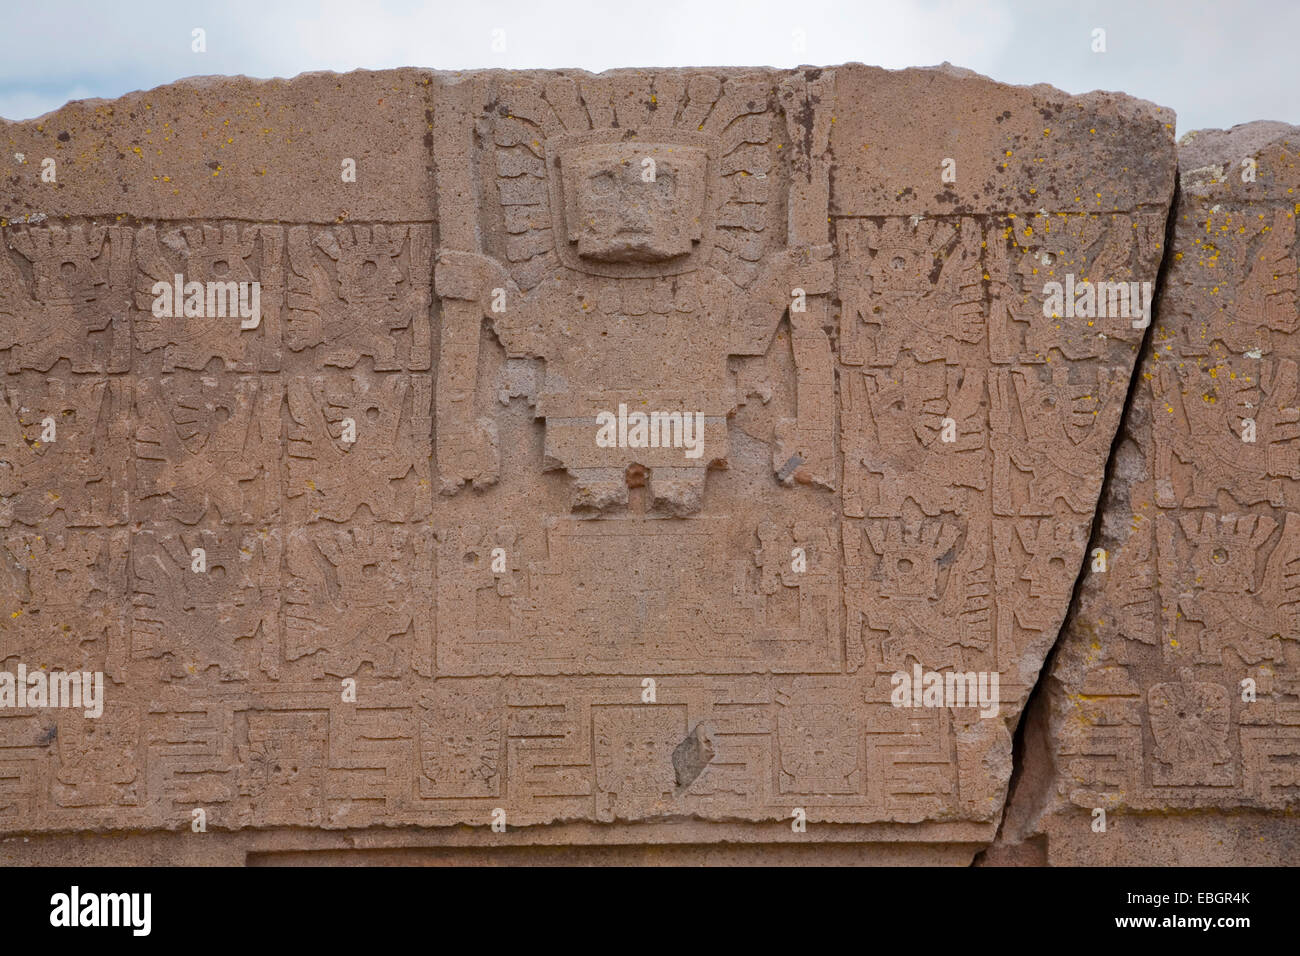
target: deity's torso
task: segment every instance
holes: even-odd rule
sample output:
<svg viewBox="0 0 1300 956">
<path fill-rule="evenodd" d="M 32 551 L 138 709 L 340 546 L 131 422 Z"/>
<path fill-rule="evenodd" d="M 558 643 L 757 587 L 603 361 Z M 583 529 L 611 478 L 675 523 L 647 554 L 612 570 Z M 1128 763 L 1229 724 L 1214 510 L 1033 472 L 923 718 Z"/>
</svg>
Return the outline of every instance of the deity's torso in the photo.
<svg viewBox="0 0 1300 956">
<path fill-rule="evenodd" d="M 701 413 L 709 417 L 726 417 L 736 406 L 727 373 L 727 356 L 732 342 L 736 305 L 736 287 L 717 272 L 707 269 L 680 275 L 648 278 L 605 278 L 568 270 L 536 291 L 547 375 L 536 412 L 548 418 L 587 418 L 622 404 L 635 409 Z"/>
</svg>

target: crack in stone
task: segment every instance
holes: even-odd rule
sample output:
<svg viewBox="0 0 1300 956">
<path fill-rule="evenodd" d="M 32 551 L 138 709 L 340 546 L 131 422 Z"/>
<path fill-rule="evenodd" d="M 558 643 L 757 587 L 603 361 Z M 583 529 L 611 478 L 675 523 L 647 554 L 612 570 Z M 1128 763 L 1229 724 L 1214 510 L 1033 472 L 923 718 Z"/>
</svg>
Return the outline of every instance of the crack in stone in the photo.
<svg viewBox="0 0 1300 956">
<path fill-rule="evenodd" d="M 1092 517 L 1088 540 L 1067 608 L 1056 638 L 1041 666 L 1036 680 L 1021 709 L 1012 743 L 1012 771 L 1000 811 L 997 831 L 989 846 L 974 856 L 971 866 L 983 865 L 988 850 L 1003 844 L 1004 829 L 1018 788 L 1024 778 L 1030 735 L 1040 728 L 1046 733 L 1046 713 L 1041 724 L 1031 726 L 1039 708 L 1045 708 L 1047 689 L 1058 653 L 1078 612 L 1083 587 L 1088 576 L 1094 547 L 1100 546 L 1104 519 L 1111 493 L 1121 447 L 1128 435 L 1128 425 L 1141 380 L 1144 359 L 1151 345 L 1153 333 L 1157 325 L 1167 274 L 1173 263 L 1175 231 L 1181 193 L 1181 169 L 1176 167 L 1173 190 L 1166 219 L 1164 245 L 1154 284 L 1152 314 L 1136 354 L 1124 403 L 1124 408 L 1105 462 L 1104 476 Z"/>
</svg>

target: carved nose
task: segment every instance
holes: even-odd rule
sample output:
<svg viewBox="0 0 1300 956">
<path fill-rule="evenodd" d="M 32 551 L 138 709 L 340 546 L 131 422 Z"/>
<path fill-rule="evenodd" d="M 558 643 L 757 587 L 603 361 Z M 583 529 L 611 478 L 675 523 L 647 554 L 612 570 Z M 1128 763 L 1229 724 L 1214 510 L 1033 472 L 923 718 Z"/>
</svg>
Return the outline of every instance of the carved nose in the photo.
<svg viewBox="0 0 1300 956">
<path fill-rule="evenodd" d="M 648 203 L 641 200 L 625 197 L 620 207 L 618 220 L 621 232 L 648 232 L 650 227 L 650 211 Z"/>
</svg>

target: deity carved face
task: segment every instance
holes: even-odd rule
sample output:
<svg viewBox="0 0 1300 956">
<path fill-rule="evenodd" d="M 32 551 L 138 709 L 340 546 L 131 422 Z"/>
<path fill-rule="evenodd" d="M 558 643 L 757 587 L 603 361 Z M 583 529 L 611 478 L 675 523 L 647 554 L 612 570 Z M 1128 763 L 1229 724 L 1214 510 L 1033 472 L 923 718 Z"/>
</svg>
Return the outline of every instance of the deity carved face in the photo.
<svg viewBox="0 0 1300 956">
<path fill-rule="evenodd" d="M 705 196 L 707 153 L 702 148 L 659 144 L 590 144 L 564 151 L 560 158 L 564 187 L 565 217 L 569 242 L 577 244 L 577 254 L 585 259 L 608 263 L 660 263 L 691 253 L 703 236 L 702 218 Z"/>
<path fill-rule="evenodd" d="M 922 295 L 933 287 L 930 276 L 934 266 L 934 256 L 927 247 L 920 245 L 897 245 L 887 244 L 880 247 L 866 272 L 873 280 L 873 288 L 877 293 L 900 294 L 916 296 Z"/>
<path fill-rule="evenodd" d="M 339 259 L 338 276 L 341 298 L 352 304 L 374 305 L 389 302 L 397 297 L 402 276 L 401 272 L 392 256 L 383 251 L 375 252 L 361 250 L 347 253 Z"/>
<path fill-rule="evenodd" d="M 938 565 L 933 551 L 917 548 L 898 549 L 882 557 L 881 567 L 884 579 L 882 592 L 892 597 L 935 599 L 938 595 Z"/>
</svg>

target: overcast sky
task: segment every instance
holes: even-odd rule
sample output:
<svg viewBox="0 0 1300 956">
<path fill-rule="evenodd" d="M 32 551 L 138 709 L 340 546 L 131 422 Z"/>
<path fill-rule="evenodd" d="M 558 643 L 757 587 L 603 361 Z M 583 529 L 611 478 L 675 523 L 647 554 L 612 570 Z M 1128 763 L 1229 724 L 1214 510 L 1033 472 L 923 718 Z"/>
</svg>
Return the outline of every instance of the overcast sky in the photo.
<svg viewBox="0 0 1300 956">
<path fill-rule="evenodd" d="M 1295 0 L 965 0 L 458 0 L 451 2 L 344 0 L 222 0 L 215 2 L 143 0 L 139 2 L 0 0 L 0 117 L 31 119 L 76 98 L 112 97 L 194 75 L 225 74 L 290 77 L 304 71 L 413 66 L 453 69 L 484 67 L 577 67 L 596 71 L 616 67 L 836 64 L 852 60 L 892 68 L 949 62 L 1016 84 L 1047 82 L 1074 94 L 1096 89 L 1121 90 L 1177 110 L 1179 132 L 1270 118 L 1300 124 L 1300 71 L 1296 67 L 1300 37 L 1300 3 Z M 206 53 L 192 51 L 193 29 L 206 32 Z M 1105 52 L 1093 52 L 1095 30 L 1104 30 Z"/>
</svg>

